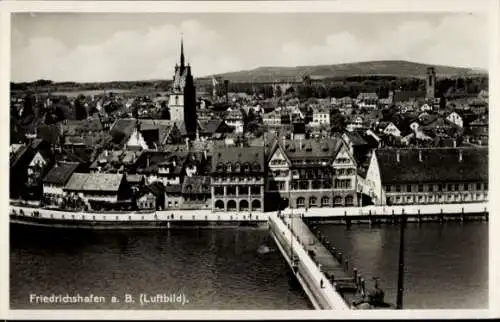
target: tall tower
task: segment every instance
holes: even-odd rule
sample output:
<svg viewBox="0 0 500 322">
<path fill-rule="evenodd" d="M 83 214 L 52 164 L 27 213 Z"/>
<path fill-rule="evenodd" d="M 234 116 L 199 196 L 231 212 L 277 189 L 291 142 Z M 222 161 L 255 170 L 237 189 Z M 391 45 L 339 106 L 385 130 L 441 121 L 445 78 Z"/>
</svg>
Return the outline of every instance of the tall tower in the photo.
<svg viewBox="0 0 500 322">
<path fill-rule="evenodd" d="M 191 73 L 191 68 L 189 64 L 186 65 L 185 60 L 183 42 L 183 38 L 181 38 L 180 51 L 180 65 L 175 65 L 175 72 L 173 80 L 172 89 L 170 94 L 168 108 L 169 106 L 171 120 L 184 123 L 188 137 L 192 140 L 195 138 L 197 125 L 196 104 L 196 94 L 193 77 Z"/>
<path fill-rule="evenodd" d="M 429 67 L 427 68 L 426 87 L 426 98 L 429 99 L 434 99 L 435 97 L 436 79 L 436 75 L 435 68 L 433 67 Z"/>
</svg>

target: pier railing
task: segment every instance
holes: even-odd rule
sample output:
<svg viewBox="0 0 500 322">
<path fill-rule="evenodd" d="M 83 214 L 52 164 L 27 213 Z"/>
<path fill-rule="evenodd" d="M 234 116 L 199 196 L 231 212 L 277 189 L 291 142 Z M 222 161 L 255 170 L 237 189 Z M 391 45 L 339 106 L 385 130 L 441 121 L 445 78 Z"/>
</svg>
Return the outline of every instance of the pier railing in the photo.
<svg viewBox="0 0 500 322">
<path fill-rule="evenodd" d="M 447 214 L 458 214 L 485 213 L 489 212 L 489 206 L 488 202 L 480 202 L 476 203 L 439 204 L 394 205 L 386 206 L 343 207 L 313 208 L 302 208 L 292 210 L 297 213 L 302 213 L 304 217 L 336 217 L 385 216 L 416 215 Z M 291 209 L 287 208 L 282 213 L 288 215 L 292 213 Z"/>
<path fill-rule="evenodd" d="M 318 302 L 322 302 L 325 307 L 321 307 L 324 309 L 348 310 L 349 306 L 329 281 L 320 268 L 312 259 L 307 252 L 304 242 L 300 237 L 294 233 L 289 222 L 286 221 L 283 216 L 274 214 L 269 217 L 271 224 L 271 229 L 275 229 L 275 235 L 283 236 L 276 241 L 282 244 L 284 251 L 288 249 L 292 249 L 294 255 L 298 257 L 299 261 L 299 274 L 304 277 L 304 282 L 308 284 L 305 287 L 310 289 Z M 285 253 L 284 256 L 289 258 L 288 254 Z"/>
</svg>

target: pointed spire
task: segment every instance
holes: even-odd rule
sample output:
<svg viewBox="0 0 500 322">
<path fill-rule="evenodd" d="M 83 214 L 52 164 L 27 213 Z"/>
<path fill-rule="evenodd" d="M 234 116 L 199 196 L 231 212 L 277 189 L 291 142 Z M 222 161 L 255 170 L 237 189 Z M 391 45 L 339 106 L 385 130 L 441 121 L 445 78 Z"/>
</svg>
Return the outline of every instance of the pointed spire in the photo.
<svg viewBox="0 0 500 322">
<path fill-rule="evenodd" d="M 181 70 L 183 70 L 185 65 L 184 53 L 183 40 L 183 35 L 181 32 L 181 49 L 180 60 L 180 64 Z"/>
</svg>

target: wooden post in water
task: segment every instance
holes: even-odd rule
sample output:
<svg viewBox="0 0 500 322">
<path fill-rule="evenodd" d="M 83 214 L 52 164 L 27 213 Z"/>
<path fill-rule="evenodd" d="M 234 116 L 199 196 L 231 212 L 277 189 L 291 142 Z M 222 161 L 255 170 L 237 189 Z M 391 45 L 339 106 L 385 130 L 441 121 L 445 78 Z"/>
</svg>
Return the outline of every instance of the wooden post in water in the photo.
<svg viewBox="0 0 500 322">
<path fill-rule="evenodd" d="M 403 284 L 404 278 L 404 239 L 405 241 L 404 235 L 406 223 L 406 216 L 403 211 L 401 216 L 400 229 L 400 244 L 399 255 L 398 278 L 398 282 L 397 301 L 396 308 L 400 310 L 403 309 L 403 294 L 404 288 Z"/>
</svg>

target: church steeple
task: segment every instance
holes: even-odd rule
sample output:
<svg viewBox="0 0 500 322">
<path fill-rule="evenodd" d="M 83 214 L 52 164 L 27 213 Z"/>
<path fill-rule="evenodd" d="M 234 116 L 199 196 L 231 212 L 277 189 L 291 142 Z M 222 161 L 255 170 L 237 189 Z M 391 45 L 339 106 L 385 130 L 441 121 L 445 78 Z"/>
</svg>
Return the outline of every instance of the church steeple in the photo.
<svg viewBox="0 0 500 322">
<path fill-rule="evenodd" d="M 180 66 L 181 70 L 184 70 L 185 64 L 184 52 L 183 43 L 183 36 L 181 33 L 181 47 L 180 62 Z"/>
</svg>

